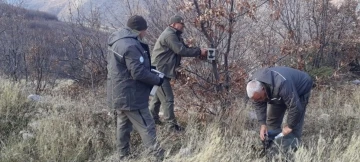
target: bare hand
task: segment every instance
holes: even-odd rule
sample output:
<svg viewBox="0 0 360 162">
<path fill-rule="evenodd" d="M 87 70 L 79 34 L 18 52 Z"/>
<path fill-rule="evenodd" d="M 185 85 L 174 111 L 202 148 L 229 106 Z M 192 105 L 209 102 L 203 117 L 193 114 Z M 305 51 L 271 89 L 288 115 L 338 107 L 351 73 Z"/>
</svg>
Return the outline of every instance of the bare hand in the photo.
<svg viewBox="0 0 360 162">
<path fill-rule="evenodd" d="M 282 130 L 283 135 L 285 136 L 292 132 L 292 129 L 287 126 L 285 126 Z"/>
<path fill-rule="evenodd" d="M 260 132 L 260 138 L 263 142 L 265 139 L 265 135 L 267 135 L 267 131 L 268 133 L 266 125 L 261 125 Z"/>
<path fill-rule="evenodd" d="M 200 56 L 205 57 L 207 56 L 207 49 L 202 48 L 201 51 L 201 52 Z"/>
</svg>

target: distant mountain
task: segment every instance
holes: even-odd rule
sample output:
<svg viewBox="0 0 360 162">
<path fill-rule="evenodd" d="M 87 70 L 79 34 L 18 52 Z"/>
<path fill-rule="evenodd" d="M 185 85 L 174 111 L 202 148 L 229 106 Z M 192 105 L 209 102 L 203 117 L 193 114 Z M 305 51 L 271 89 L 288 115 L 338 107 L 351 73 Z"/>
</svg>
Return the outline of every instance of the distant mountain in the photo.
<svg viewBox="0 0 360 162">
<path fill-rule="evenodd" d="M 96 14 L 100 16 L 101 20 L 114 21 L 108 19 L 114 19 L 117 15 L 116 21 L 121 21 L 121 17 L 119 18 L 120 15 L 125 15 L 126 11 L 124 0 L 6 0 L 10 4 L 17 5 L 28 9 L 41 11 L 50 13 L 55 15 L 61 20 L 68 20 L 71 15 L 76 16 L 77 11 L 79 11 L 83 14 L 87 15 Z M 130 0 L 129 2 L 131 3 L 134 1 Z"/>
<path fill-rule="evenodd" d="M 55 0 L 28 0 L 23 4 L 25 8 L 31 9 L 33 10 L 37 10 L 50 13 L 58 16 L 62 13 L 64 13 L 64 11 L 63 11 L 66 7 L 68 5 L 67 1 Z"/>
</svg>

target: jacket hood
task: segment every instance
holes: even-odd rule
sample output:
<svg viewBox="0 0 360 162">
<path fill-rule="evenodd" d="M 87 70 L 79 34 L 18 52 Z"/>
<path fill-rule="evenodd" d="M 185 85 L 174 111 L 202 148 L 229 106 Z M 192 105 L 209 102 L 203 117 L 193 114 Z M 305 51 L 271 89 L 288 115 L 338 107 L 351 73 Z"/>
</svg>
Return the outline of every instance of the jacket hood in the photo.
<svg viewBox="0 0 360 162">
<path fill-rule="evenodd" d="M 136 39 L 138 38 L 138 34 L 132 31 L 131 29 L 127 28 L 123 28 L 115 32 L 110 35 L 108 41 L 108 45 L 111 46 L 117 41 L 121 39 L 127 38 L 131 38 Z"/>
<path fill-rule="evenodd" d="M 251 80 L 257 80 L 264 83 L 272 85 L 274 84 L 274 81 L 270 70 L 266 68 L 262 68 L 264 69 L 261 69 L 254 73 Z"/>
<path fill-rule="evenodd" d="M 262 82 L 262 83 L 265 87 L 266 93 L 268 97 L 272 98 L 274 93 L 276 94 L 278 93 L 276 89 L 274 88 L 281 86 L 279 85 L 283 82 L 282 81 L 286 80 L 281 74 L 274 70 L 270 68 L 264 68 L 260 70 L 259 70 L 255 73 L 253 75 L 251 80 L 256 80 Z M 275 77 L 274 73 L 281 75 L 279 79 L 277 80 Z"/>
</svg>

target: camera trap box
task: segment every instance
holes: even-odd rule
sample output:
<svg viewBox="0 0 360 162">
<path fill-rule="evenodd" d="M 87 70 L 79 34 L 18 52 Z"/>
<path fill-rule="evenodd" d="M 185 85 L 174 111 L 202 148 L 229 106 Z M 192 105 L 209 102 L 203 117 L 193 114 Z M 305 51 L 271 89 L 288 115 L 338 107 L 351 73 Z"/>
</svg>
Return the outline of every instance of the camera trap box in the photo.
<svg viewBox="0 0 360 162">
<path fill-rule="evenodd" d="M 207 60 L 211 61 L 214 60 L 215 60 L 216 56 L 216 49 L 214 48 L 207 48 Z"/>
</svg>

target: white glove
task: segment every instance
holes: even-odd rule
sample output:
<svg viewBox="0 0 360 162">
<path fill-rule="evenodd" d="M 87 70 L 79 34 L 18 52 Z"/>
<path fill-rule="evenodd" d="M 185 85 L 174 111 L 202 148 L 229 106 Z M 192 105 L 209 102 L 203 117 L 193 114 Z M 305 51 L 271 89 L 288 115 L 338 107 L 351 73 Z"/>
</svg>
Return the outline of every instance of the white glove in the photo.
<svg viewBox="0 0 360 162">
<path fill-rule="evenodd" d="M 275 139 L 279 138 L 284 136 L 283 133 L 279 133 L 276 137 L 275 135 Z"/>
</svg>

